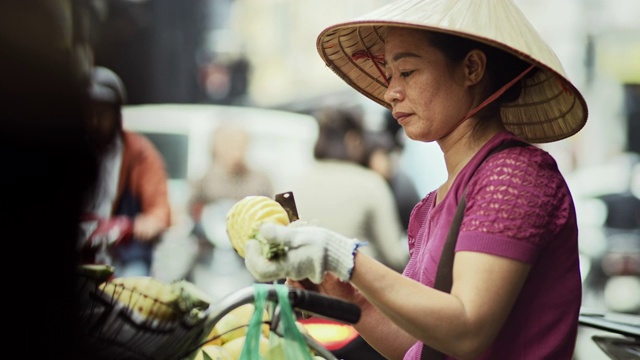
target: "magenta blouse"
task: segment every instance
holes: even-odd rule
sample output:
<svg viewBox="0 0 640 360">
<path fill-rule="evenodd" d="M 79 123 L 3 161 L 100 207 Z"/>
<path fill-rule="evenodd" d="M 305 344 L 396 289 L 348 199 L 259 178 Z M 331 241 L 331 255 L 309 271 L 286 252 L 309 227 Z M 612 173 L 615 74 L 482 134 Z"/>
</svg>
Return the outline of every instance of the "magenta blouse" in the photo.
<svg viewBox="0 0 640 360">
<path fill-rule="evenodd" d="M 478 167 L 483 157 L 495 147 L 516 136 L 508 132 L 502 132 L 493 137 L 460 172 L 445 199 L 435 206 L 435 191 L 428 194 L 413 210 L 408 230 L 410 258 L 403 274 L 433 288 L 441 251 L 457 206 L 465 187 L 467 203 L 455 251 L 475 251 L 510 258 L 530 264 L 531 270 L 511 313 L 495 341 L 480 359 L 572 359 L 577 333 L 577 324 L 582 295 L 578 255 L 578 232 L 572 196 L 554 159 L 545 151 L 535 146 L 509 148 L 493 155 Z M 422 342 L 417 342 L 405 355 L 404 360 L 420 360 Z"/>
</svg>

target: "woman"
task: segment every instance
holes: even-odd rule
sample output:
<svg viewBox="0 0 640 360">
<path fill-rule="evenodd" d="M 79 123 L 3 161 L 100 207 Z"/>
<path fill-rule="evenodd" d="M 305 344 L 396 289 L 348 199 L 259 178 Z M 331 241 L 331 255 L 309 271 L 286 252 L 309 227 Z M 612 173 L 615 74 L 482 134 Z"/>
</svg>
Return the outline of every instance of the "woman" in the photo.
<svg viewBox="0 0 640 360">
<path fill-rule="evenodd" d="M 503 148 L 514 141 L 541 143 L 559 140 L 577 133 L 586 123 L 587 109 L 584 99 L 567 78 L 556 57 L 510 0 L 401 0 L 350 22 L 329 27 L 318 36 L 318 50 L 329 67 L 354 88 L 388 108 L 411 140 L 437 142 L 443 153 L 449 178 L 414 207 L 408 231 L 410 258 L 403 274 L 395 273 L 358 250 L 362 243 L 319 227 L 263 225 L 260 234 L 270 242 L 283 243 L 290 249 L 285 257 L 269 260 L 262 257 L 256 240 L 247 242 L 246 265 L 259 282 L 287 277 L 290 286 L 302 286 L 304 277 L 320 285 L 318 290 L 359 304 L 363 314 L 355 329 L 388 359 L 454 358 L 459 359 L 572 359 L 581 297 L 576 220 L 572 197 L 553 158 L 541 149 L 527 144 Z M 450 289 L 440 287 L 438 264 L 446 259 L 445 243 L 456 210 L 463 199 L 467 199 L 455 247 Z"/>
</svg>

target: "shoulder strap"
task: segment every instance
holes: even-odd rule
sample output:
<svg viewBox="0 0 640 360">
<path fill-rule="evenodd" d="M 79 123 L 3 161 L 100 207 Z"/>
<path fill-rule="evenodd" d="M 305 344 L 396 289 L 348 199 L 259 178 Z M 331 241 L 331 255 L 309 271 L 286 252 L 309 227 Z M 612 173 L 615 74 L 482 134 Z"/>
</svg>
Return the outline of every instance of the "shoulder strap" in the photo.
<svg viewBox="0 0 640 360">
<path fill-rule="evenodd" d="M 444 245 L 438 266 L 434 288 L 446 292 L 450 292 L 452 285 L 453 259 L 455 254 L 455 248 L 460 227 L 463 217 L 466 204 L 466 187 L 458 205 Z M 496 153 L 511 147 L 524 147 L 530 145 L 526 143 L 518 140 L 511 140 L 501 144 L 488 153 L 481 161 L 478 166 L 491 156 Z M 435 360 L 445 358 L 443 354 L 423 343 L 421 360 Z"/>
</svg>

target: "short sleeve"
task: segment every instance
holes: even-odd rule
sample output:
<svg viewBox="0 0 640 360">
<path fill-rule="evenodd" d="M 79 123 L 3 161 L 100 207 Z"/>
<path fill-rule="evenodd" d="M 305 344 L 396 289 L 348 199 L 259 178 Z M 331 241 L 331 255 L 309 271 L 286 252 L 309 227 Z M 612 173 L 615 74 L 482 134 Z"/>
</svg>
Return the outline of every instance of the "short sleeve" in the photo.
<svg viewBox="0 0 640 360">
<path fill-rule="evenodd" d="M 467 203 L 461 228 L 457 250 L 467 250 L 485 252 L 531 262 L 539 252 L 563 227 L 570 215 L 572 200 L 568 189 L 555 161 L 548 153 L 534 146 L 511 148 L 493 155 L 480 166 L 469 182 L 466 195 Z"/>
</svg>

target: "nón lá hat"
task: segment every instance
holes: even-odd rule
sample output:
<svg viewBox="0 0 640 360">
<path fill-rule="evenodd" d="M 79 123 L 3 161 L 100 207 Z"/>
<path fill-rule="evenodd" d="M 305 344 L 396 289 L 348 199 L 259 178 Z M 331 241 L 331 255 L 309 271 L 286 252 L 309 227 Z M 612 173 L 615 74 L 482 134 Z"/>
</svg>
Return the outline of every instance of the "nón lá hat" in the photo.
<svg viewBox="0 0 640 360">
<path fill-rule="evenodd" d="M 586 123 L 588 111 L 584 98 L 568 78 L 560 62 L 553 51 L 544 41 L 512 0 L 398 0 L 356 19 L 331 26 L 322 31 L 317 39 L 317 50 L 327 65 L 348 84 L 369 98 L 388 108 L 391 106 L 383 98 L 387 83 L 380 65 L 375 59 L 384 53 L 384 34 L 388 27 L 404 27 L 420 29 L 460 36 L 481 42 L 506 51 L 535 66 L 539 69 L 533 76 L 524 78 L 522 92 L 516 101 L 501 106 L 501 117 L 506 128 L 525 140 L 534 143 L 543 143 L 561 140 L 578 132 Z"/>
</svg>

